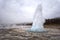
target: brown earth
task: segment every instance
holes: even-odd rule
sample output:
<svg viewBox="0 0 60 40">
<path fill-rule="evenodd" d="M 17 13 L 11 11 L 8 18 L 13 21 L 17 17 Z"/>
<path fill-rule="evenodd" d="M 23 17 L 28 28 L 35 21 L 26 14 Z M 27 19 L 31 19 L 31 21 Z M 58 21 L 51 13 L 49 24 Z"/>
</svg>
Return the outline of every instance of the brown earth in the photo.
<svg viewBox="0 0 60 40">
<path fill-rule="evenodd" d="M 47 32 L 37 33 L 31 32 L 27 32 L 26 29 L 28 29 L 32 26 L 24 26 L 23 28 L 19 28 L 9 29 L 0 29 L 0 40 L 60 40 L 60 29 L 57 28 L 58 27 L 60 27 L 59 25 L 57 26 L 55 24 L 56 28 L 54 28 L 54 24 L 53 26 L 51 25 L 45 25 L 45 30 L 46 28 Z"/>
</svg>

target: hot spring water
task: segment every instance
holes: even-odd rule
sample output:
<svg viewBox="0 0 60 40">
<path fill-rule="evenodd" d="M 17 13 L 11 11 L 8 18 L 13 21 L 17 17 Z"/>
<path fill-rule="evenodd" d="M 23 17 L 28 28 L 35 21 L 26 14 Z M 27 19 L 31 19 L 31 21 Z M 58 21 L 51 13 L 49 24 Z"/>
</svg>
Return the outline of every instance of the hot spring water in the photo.
<svg viewBox="0 0 60 40">
<path fill-rule="evenodd" d="M 42 5 L 41 4 L 39 5 L 38 6 L 35 13 L 33 21 L 32 28 L 28 31 L 37 32 L 41 32 L 45 31 L 43 24 L 44 24 L 45 20 L 42 15 L 43 15 L 42 10 Z"/>
</svg>

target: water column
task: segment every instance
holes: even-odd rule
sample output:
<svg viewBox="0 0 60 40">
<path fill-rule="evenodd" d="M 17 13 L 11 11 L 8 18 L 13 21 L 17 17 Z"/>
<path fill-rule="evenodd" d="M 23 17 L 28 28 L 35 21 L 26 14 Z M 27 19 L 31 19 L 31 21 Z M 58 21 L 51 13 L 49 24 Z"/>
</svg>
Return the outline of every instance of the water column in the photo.
<svg viewBox="0 0 60 40">
<path fill-rule="evenodd" d="M 45 21 L 42 15 L 42 8 L 41 3 L 40 6 L 39 4 L 37 8 L 33 19 L 33 23 L 31 29 L 28 31 L 35 32 L 44 32 L 45 30 L 43 25 Z"/>
</svg>

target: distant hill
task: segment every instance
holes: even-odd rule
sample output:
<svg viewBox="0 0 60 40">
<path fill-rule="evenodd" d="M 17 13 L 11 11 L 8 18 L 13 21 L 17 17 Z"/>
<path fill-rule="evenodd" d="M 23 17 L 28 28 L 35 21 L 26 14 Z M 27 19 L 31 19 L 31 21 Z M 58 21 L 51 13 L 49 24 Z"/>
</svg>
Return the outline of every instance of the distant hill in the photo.
<svg viewBox="0 0 60 40">
<path fill-rule="evenodd" d="M 54 18 L 52 19 L 48 19 L 44 20 L 47 21 L 43 24 L 60 24 L 60 18 Z M 26 25 L 32 25 L 32 23 L 26 23 Z"/>
<path fill-rule="evenodd" d="M 60 24 L 60 18 L 54 18 L 52 19 L 48 19 L 44 20 L 47 21 L 43 24 Z M 16 23 L 16 25 L 32 25 L 32 22 L 28 22 L 30 23 Z"/>
<path fill-rule="evenodd" d="M 46 19 L 45 25 L 46 24 L 60 24 L 60 18 L 55 18 L 51 19 Z"/>
</svg>

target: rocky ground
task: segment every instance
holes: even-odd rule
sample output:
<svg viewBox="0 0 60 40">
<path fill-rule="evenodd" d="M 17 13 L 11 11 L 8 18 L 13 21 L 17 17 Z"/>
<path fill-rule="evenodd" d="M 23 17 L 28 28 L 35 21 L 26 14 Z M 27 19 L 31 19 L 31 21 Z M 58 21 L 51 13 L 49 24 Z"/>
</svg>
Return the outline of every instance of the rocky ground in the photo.
<svg viewBox="0 0 60 40">
<path fill-rule="evenodd" d="M 8 29 L 0 29 L 0 40 L 60 40 L 60 29 L 52 28 L 47 28 L 49 27 L 47 25 L 44 26 L 47 26 L 45 29 L 47 30 L 47 32 L 37 33 L 32 32 L 28 32 L 25 30 L 29 28 L 24 26 L 26 28 L 22 29 L 20 28 Z M 55 24 L 55 26 L 56 26 L 56 25 Z M 30 26 L 29 27 L 30 29 Z"/>
</svg>

